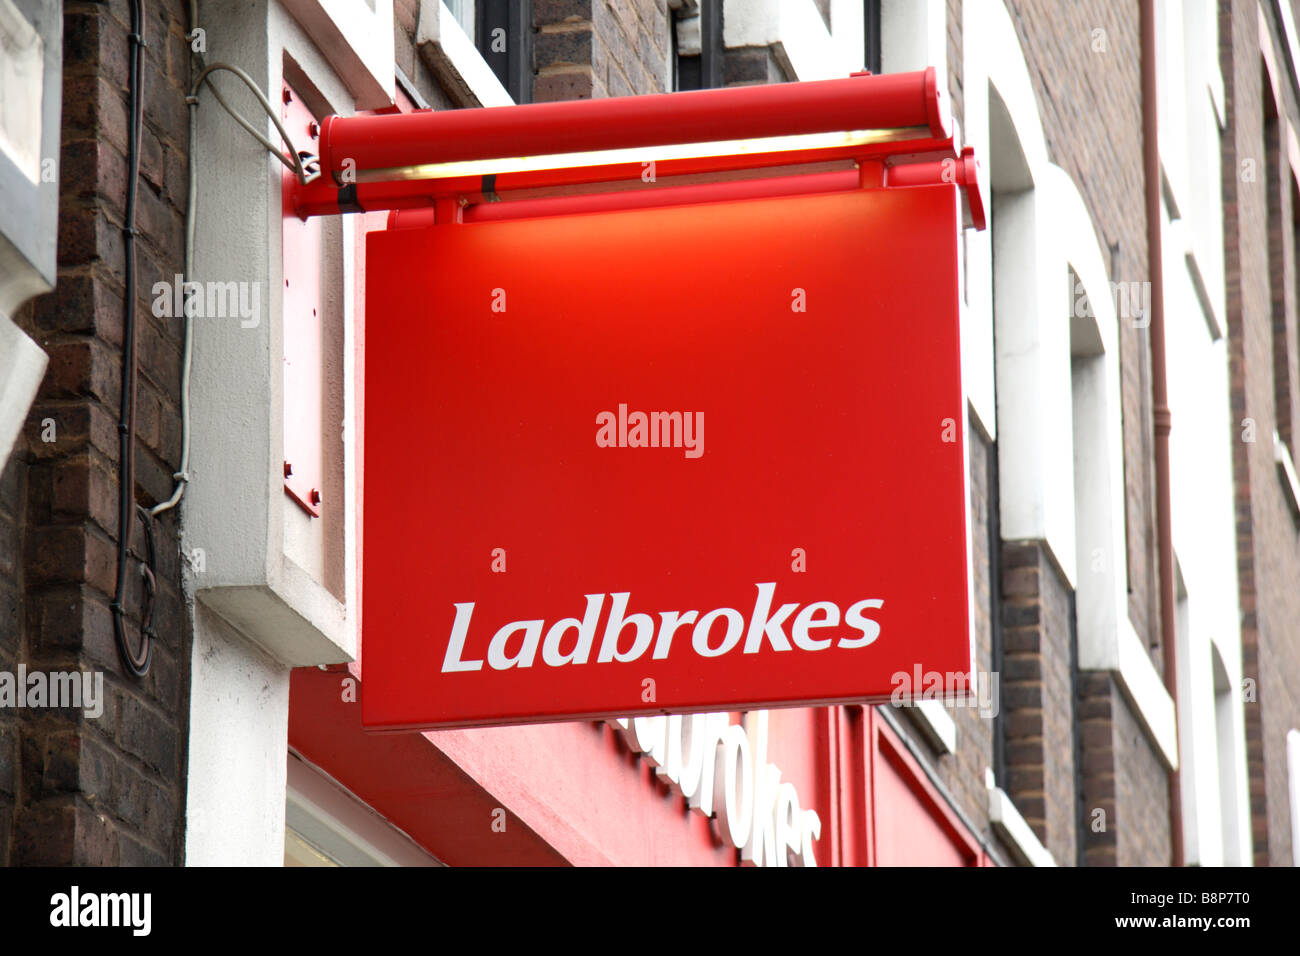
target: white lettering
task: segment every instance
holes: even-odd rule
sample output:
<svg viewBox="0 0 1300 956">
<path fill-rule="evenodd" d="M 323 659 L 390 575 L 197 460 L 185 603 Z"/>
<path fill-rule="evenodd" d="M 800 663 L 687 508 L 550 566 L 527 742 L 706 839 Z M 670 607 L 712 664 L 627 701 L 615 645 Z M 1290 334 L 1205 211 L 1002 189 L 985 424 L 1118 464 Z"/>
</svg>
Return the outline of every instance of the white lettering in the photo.
<svg viewBox="0 0 1300 956">
<path fill-rule="evenodd" d="M 73 885 L 68 893 L 56 893 L 51 898 L 50 925 L 54 927 L 129 927 L 135 937 L 149 936 L 151 932 L 151 908 L 152 894 L 147 892 L 82 894 L 78 886 Z"/>
<path fill-rule="evenodd" d="M 474 607 L 474 602 L 455 604 L 456 615 L 442 668 L 442 673 L 461 671 L 477 671 L 481 669 L 483 660 L 464 661 L 461 657 Z"/>
<path fill-rule="evenodd" d="M 686 458 L 697 459 L 704 454 L 704 413 L 700 411 L 691 412 L 663 411 L 628 411 L 627 403 L 619 403 L 617 415 L 611 411 L 598 411 L 595 420 L 597 427 L 595 442 L 598 448 L 682 448 Z"/>
<path fill-rule="evenodd" d="M 511 622 L 500 628 L 492 638 L 488 651 L 488 663 L 493 669 L 502 670 L 513 668 L 527 668 L 533 665 L 544 622 L 540 620 Z M 506 649 L 512 635 L 521 631 L 524 636 L 519 650 L 512 656 L 508 655 Z"/>
<path fill-rule="evenodd" d="M 748 622 L 740 611 L 727 606 L 701 614 L 698 610 L 658 612 L 659 627 L 650 613 L 629 611 L 631 592 L 613 592 L 596 659 L 598 663 L 628 663 L 642 659 L 653 643 L 652 660 L 668 660 L 678 631 L 691 626 L 690 646 L 699 657 L 714 658 L 730 653 L 743 642 L 743 653 L 803 651 L 816 653 L 833 647 L 850 650 L 868 647 L 880 637 L 882 624 L 865 616 L 866 609 L 882 609 L 883 599 L 863 599 L 849 606 L 841 618 L 840 606 L 832 601 L 816 601 L 803 607 L 793 601 L 773 608 L 776 584 L 767 582 L 756 584 L 757 596 Z M 585 594 L 586 608 L 581 618 L 565 617 L 549 625 L 539 619 L 508 622 L 489 641 L 486 661 L 495 670 L 533 667 L 538 649 L 547 667 L 588 664 L 605 605 L 605 593 Z M 455 613 L 441 668 L 443 673 L 480 671 L 485 660 L 468 655 L 467 648 L 476 603 L 454 603 Z M 46 698 L 46 674 L 28 674 L 20 664 L 17 680 L 0 671 L 0 707 L 15 706 L 42 706 Z M 49 694 L 79 693 L 81 702 L 97 716 L 102 710 L 102 682 L 92 691 L 88 673 L 80 683 L 64 678 Z M 510 651 L 515 633 L 522 633 L 521 645 Z M 725 627 L 715 634 L 717 621 L 725 620 Z M 821 628 L 827 636 L 813 636 Z"/>
<path fill-rule="evenodd" d="M 739 641 L 744 628 L 744 620 L 739 612 L 730 608 L 721 608 L 710 612 L 699 619 L 695 626 L 692 636 L 692 646 L 699 655 L 705 657 L 716 657 L 730 651 Z M 709 635 L 712 623 L 720 617 L 727 617 L 727 631 L 722 643 L 716 648 L 709 647 Z"/>
</svg>

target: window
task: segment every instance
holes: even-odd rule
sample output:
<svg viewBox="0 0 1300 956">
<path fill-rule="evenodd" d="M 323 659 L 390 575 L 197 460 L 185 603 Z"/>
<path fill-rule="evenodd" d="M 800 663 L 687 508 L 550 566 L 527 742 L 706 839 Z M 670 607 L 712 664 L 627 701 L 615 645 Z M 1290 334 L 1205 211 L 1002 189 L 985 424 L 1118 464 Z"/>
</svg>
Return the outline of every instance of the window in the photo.
<svg viewBox="0 0 1300 956">
<path fill-rule="evenodd" d="M 722 87 L 723 31 L 723 0 L 678 0 L 675 5 L 670 4 L 671 21 L 673 90 L 692 90 Z"/>
<path fill-rule="evenodd" d="M 882 69 L 881 33 L 882 27 L 881 0 L 865 0 L 864 7 L 864 58 L 865 68 L 873 74 L 880 74 Z"/>
<path fill-rule="evenodd" d="M 474 35 L 475 13 L 475 0 L 443 0 L 454 17 L 468 35 Z"/>
<path fill-rule="evenodd" d="M 452 9 L 470 7 L 467 34 L 475 38 L 476 46 L 493 72 L 517 104 L 531 102 L 533 82 L 533 46 L 532 3 L 525 0 L 457 0 Z"/>
</svg>

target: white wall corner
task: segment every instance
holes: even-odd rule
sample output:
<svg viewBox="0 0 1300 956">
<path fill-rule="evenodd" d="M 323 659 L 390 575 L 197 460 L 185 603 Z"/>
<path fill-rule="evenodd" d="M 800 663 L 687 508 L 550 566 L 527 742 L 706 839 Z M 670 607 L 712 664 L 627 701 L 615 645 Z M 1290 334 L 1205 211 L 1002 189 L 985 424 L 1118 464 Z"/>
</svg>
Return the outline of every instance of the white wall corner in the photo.
<svg viewBox="0 0 1300 956">
<path fill-rule="evenodd" d="M 358 110 L 382 109 L 393 104 L 396 98 L 394 62 L 393 0 L 370 0 L 364 3 L 353 0 L 280 0 L 284 7 L 299 24 L 323 54 L 350 92 Z"/>
<path fill-rule="evenodd" d="M 356 656 L 356 635 L 343 602 L 289 556 L 286 531 L 297 513 L 283 490 L 284 373 L 281 167 L 202 92 L 198 112 L 199 170 L 194 282 L 243 282 L 258 288 L 262 307 L 252 323 L 236 317 L 199 319 L 193 323 L 192 424 L 192 476 L 184 501 L 183 549 L 188 556 L 202 551 L 202 564 L 192 561 L 186 569 L 196 600 L 285 667 L 346 662 Z M 332 112 L 349 113 L 355 107 L 347 87 L 300 24 L 277 5 L 267 4 L 258 11 L 209 11 L 210 57 L 242 66 L 276 103 L 286 57 L 296 63 Z M 223 86 L 223 94 L 246 116 L 259 115 L 255 101 L 242 89 Z M 277 135 L 267 119 L 266 135 Z"/>
<path fill-rule="evenodd" d="M 466 107 L 513 105 L 514 101 L 443 0 L 420 0 L 416 37 L 416 46 L 422 61 L 455 102 Z"/>
<path fill-rule="evenodd" d="M 48 363 L 48 355 L 1 311 L 0 314 L 0 471 L 4 468 L 36 394 Z"/>
<path fill-rule="evenodd" d="M 1057 863 L 1051 853 L 1042 843 L 1015 807 L 1010 797 L 1000 787 L 990 786 L 987 791 L 990 824 L 1003 842 L 1023 865 L 1038 867 L 1056 867 Z"/>
<path fill-rule="evenodd" d="M 726 48 L 769 47 L 790 79 L 802 81 L 845 77 L 864 68 L 863 6 L 850 0 L 833 0 L 831 7 L 831 29 L 827 26 L 813 0 L 726 0 L 723 19 L 724 43 Z"/>
<path fill-rule="evenodd" d="M 725 48 L 737 48 L 774 45 L 780 41 L 781 0 L 725 0 L 723 20 L 724 44 Z"/>
<path fill-rule="evenodd" d="M 1061 225 L 1037 189 L 1014 194 L 993 204 L 999 224 L 994 236 L 994 262 L 1017 263 L 1017 268 L 997 270 L 994 310 L 996 337 L 1001 526 L 1003 540 L 1043 540 L 1072 588 L 1077 582 L 1075 529 L 1070 358 L 1066 262 L 1052 237 Z"/>
<path fill-rule="evenodd" d="M 881 34 L 882 72 L 887 73 L 914 71 L 933 66 L 936 71 L 939 88 L 946 97 L 948 88 L 947 42 L 947 6 L 944 0 L 881 0 Z"/>
<path fill-rule="evenodd" d="M 189 760 L 186 812 L 185 858 L 187 866 L 279 866 L 283 864 L 286 782 L 285 752 L 288 720 L 289 669 L 250 648 L 239 634 L 202 608 L 196 608 L 189 721 Z"/>
<path fill-rule="evenodd" d="M 992 0 L 971 0 L 963 5 L 966 137 L 988 164 L 1000 151 L 1005 168 L 990 168 L 991 182 L 1004 185 L 992 204 L 992 249 L 979 234 L 967 233 L 972 307 L 982 311 L 990 300 L 996 332 L 996 431 L 999 444 L 1002 538 L 1044 541 L 1071 587 L 1077 579 L 1075 538 L 1071 422 L 1070 353 L 1064 234 L 1084 226 L 1092 234 L 1090 222 L 1063 225 L 1048 180 L 1049 161 L 1033 88 L 1015 28 L 1003 4 Z M 978 338 L 972 344 L 969 366 L 976 374 L 971 393 L 985 407 L 993 403 L 981 387 L 979 373 L 993 364 L 979 354 L 983 347 Z M 931 44 L 946 43 L 946 9 L 940 3 L 932 12 L 936 29 Z M 1005 119 L 998 122 L 1001 138 L 995 145 L 991 88 L 1005 108 Z M 898 0 L 882 9 L 882 15 L 904 16 L 907 5 Z M 997 282 L 983 276 L 979 270 L 997 271 Z M 996 270 L 997 261 L 1016 264 L 1013 269 Z M 971 322 L 976 337 L 988 324 Z M 890 29 L 882 26 L 885 48 L 889 46 Z"/>
<path fill-rule="evenodd" d="M 808 80 L 841 78 L 862 69 L 865 49 L 860 39 L 856 46 L 856 56 L 832 34 L 812 0 L 785 0 L 779 5 L 780 20 L 778 28 L 779 42 L 790 68 L 791 79 Z M 832 26 L 839 35 L 845 26 L 835 23 L 833 18 Z"/>
<path fill-rule="evenodd" d="M 964 297 L 961 313 L 961 339 L 963 379 L 969 403 L 979 428 L 992 442 L 998 439 L 994 377 L 992 284 L 991 275 L 992 239 L 992 220 L 984 231 L 965 230 L 963 246 L 965 260 Z M 963 76 L 967 78 L 964 100 L 964 143 L 973 147 L 985 176 L 989 168 L 988 84 L 980 43 L 963 44 Z M 978 27 L 972 20 L 972 2 L 963 5 L 963 32 L 970 37 Z M 987 196 L 991 205 L 991 191 Z"/>
</svg>

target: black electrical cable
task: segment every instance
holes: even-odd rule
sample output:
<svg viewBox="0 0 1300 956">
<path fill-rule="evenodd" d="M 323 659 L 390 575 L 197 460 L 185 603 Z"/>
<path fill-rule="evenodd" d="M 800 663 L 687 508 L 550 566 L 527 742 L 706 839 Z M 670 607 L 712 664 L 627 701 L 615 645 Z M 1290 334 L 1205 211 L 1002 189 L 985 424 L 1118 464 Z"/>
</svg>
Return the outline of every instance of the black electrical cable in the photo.
<svg viewBox="0 0 1300 956">
<path fill-rule="evenodd" d="M 156 586 L 156 559 L 151 515 L 146 509 L 134 504 L 134 454 L 136 369 L 135 332 L 136 293 L 135 230 L 136 193 L 140 161 L 140 138 L 143 114 L 143 0 L 132 0 L 129 73 L 129 106 L 128 181 L 123 230 L 125 258 L 125 306 L 119 419 L 118 424 L 120 469 L 116 589 L 111 607 L 117 646 L 124 665 L 137 678 L 148 673 L 154 634 L 153 619 Z M 144 566 L 145 596 L 142 607 L 140 647 L 138 651 L 132 649 L 127 639 L 124 614 L 129 544 L 134 518 L 138 513 L 145 527 L 147 560 Z"/>
</svg>

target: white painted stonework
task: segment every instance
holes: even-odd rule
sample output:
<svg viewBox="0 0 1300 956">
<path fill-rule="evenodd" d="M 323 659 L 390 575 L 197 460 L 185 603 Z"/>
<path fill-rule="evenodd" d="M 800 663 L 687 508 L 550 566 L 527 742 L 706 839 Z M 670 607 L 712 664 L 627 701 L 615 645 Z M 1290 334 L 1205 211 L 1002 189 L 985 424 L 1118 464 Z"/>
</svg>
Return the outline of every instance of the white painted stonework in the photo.
<svg viewBox="0 0 1300 956">
<path fill-rule="evenodd" d="M 971 405 L 985 430 L 999 440 L 1001 529 L 1004 540 L 1041 539 L 1078 595 L 1080 668 L 1113 671 L 1166 764 L 1176 767 L 1178 759 L 1173 703 L 1128 619 L 1118 322 L 1101 244 L 1074 181 L 1049 159 L 1029 72 L 1006 7 L 996 0 L 968 0 L 963 5 L 963 81 L 966 140 L 987 163 L 995 192 L 990 231 L 966 234 L 968 286 L 962 349 Z M 1077 304 L 1067 278 L 1073 268 L 1094 314 L 1086 322 L 1096 356 L 1072 392 L 1070 318 Z M 993 299 L 994 258 L 1016 265 L 998 276 L 996 304 Z M 996 385 L 993 380 L 993 321 L 997 317 Z M 1075 427 L 1075 405 L 1087 408 L 1087 418 Z"/>
</svg>

